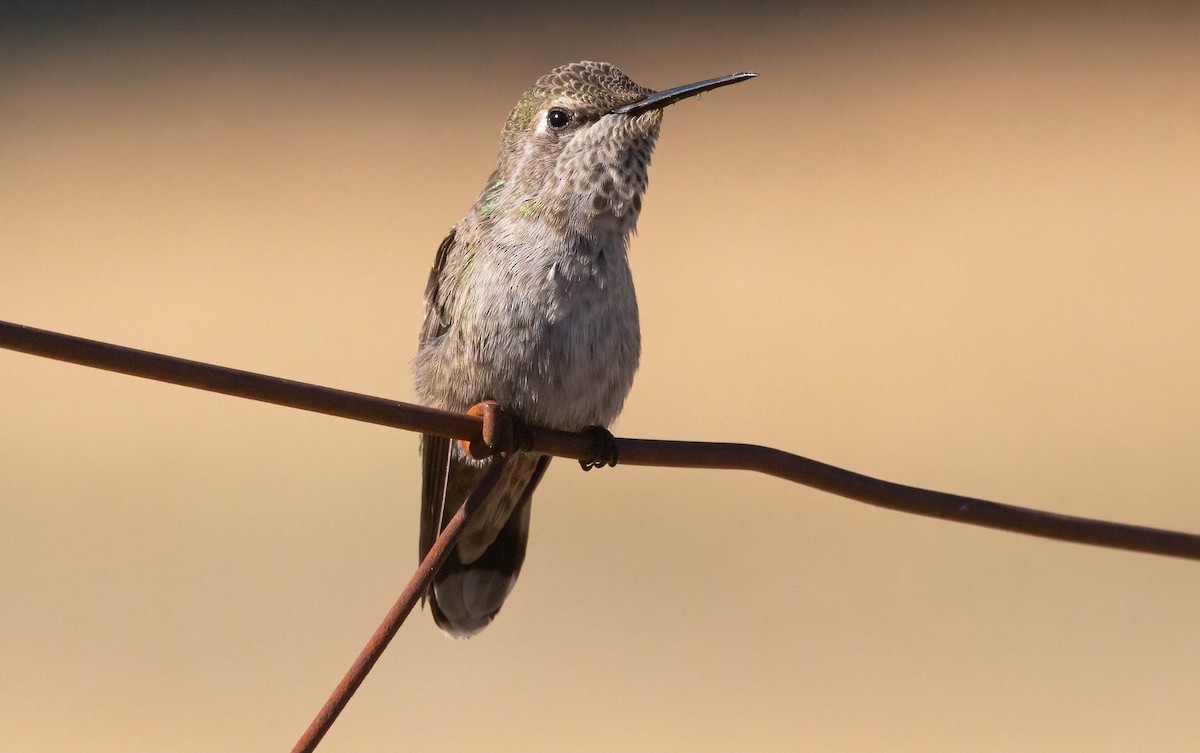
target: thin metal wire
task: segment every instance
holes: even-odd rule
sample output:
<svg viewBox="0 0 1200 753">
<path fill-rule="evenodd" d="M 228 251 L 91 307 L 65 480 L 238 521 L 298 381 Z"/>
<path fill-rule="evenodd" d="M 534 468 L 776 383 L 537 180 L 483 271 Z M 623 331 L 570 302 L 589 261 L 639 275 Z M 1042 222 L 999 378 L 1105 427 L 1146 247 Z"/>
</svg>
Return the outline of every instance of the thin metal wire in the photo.
<svg viewBox="0 0 1200 753">
<path fill-rule="evenodd" d="M 898 511 L 1057 540 L 1200 560 L 1200 535 L 1057 514 L 897 484 L 869 477 L 771 448 L 744 444 L 632 439 L 616 439 L 621 464 L 630 465 L 749 470 L 769 474 L 855 500 Z M 482 442 L 483 421 L 479 418 L 128 348 L 0 321 L 0 347 L 137 376 L 378 424 L 474 442 Z M 532 451 L 576 459 L 590 458 L 594 448 L 594 436 L 588 432 L 572 433 L 531 426 L 527 429 Z"/>
<path fill-rule="evenodd" d="M 475 451 L 496 453 L 486 477 L 449 522 L 403 592 L 294 748 L 292 753 L 311 753 L 321 741 L 417 602 L 455 544 L 469 515 L 483 502 L 501 472 L 506 457 L 496 440 L 499 434 L 512 441 L 512 432 L 497 432 L 497 410 L 484 411 L 484 419 L 157 354 L 8 323 L 0 322 L 0 347 L 137 376 L 404 429 L 440 435 L 468 442 Z M 770 448 L 744 444 L 617 439 L 622 464 L 694 468 L 716 468 L 758 471 L 888 509 L 1065 541 L 1200 560 L 1200 536 L 1183 533 L 1055 514 L 886 482 Z M 590 457 L 595 437 L 589 432 L 577 434 L 530 426 L 522 428 L 523 449 L 578 459 Z"/>
<path fill-rule="evenodd" d="M 374 665 L 427 588 L 462 534 L 465 523 L 484 501 L 498 479 L 506 461 L 504 456 L 498 455 L 492 458 L 489 470 L 476 488 L 443 529 L 410 581 L 382 622 L 317 715 L 293 748 L 291 753 L 310 753 L 315 749 Z"/>
</svg>

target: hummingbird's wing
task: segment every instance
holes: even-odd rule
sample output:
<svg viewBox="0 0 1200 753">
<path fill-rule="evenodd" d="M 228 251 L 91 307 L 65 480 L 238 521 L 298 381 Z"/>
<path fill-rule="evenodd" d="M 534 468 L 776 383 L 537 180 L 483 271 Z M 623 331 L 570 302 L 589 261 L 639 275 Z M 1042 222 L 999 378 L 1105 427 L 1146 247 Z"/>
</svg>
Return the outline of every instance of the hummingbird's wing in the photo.
<svg viewBox="0 0 1200 753">
<path fill-rule="evenodd" d="M 450 318 L 439 296 L 439 283 L 442 278 L 447 259 L 456 241 L 456 228 L 452 228 L 438 248 L 424 294 L 425 317 L 420 339 L 422 344 L 445 333 L 450 326 Z"/>
<path fill-rule="evenodd" d="M 440 532 L 445 506 L 445 493 L 450 453 L 450 439 L 431 435 L 422 435 L 420 444 L 423 470 L 422 477 L 422 500 L 419 549 L 422 561 Z M 439 301 L 439 283 L 449 253 L 455 242 L 456 229 L 452 228 L 437 250 L 424 295 L 425 317 L 420 337 L 422 344 L 445 333 L 449 326 L 449 318 Z"/>
<path fill-rule="evenodd" d="M 450 439 L 429 435 L 422 435 L 420 446 L 422 461 L 422 498 L 420 528 L 419 555 L 422 562 L 442 528 L 445 505 L 445 496 L 450 457 Z"/>
</svg>

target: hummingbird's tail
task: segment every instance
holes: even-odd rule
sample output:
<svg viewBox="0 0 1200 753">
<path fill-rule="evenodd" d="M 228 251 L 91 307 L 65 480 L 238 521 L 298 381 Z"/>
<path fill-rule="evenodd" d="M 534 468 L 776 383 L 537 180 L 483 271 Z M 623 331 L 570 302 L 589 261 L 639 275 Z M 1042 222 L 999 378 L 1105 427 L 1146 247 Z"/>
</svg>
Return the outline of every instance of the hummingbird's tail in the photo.
<svg viewBox="0 0 1200 753">
<path fill-rule="evenodd" d="M 452 553 L 436 576 L 429 592 L 429 600 L 434 621 L 443 632 L 455 638 L 471 637 L 488 625 L 498 613 L 504 601 L 514 586 L 525 556 L 531 508 L 531 496 L 526 496 L 498 534 L 495 540 L 479 558 L 469 563 L 460 562 L 458 551 Z"/>
<path fill-rule="evenodd" d="M 447 634 L 457 638 L 471 637 L 492 622 L 514 585 L 525 557 L 529 526 L 532 494 L 550 461 L 550 457 L 519 454 L 509 460 L 489 497 L 468 522 L 461 538 L 434 579 L 428 595 L 435 623 Z M 421 550 L 422 559 L 445 524 L 456 512 L 487 471 L 487 464 L 468 463 L 452 455 L 449 440 L 426 436 L 422 447 L 424 472 Z"/>
</svg>

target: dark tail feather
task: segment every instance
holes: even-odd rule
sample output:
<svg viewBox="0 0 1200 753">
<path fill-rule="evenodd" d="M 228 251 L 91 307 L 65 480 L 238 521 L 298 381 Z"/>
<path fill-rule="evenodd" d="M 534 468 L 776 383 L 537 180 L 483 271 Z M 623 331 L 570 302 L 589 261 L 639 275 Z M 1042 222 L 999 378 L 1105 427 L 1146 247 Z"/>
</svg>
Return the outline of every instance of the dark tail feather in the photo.
<svg viewBox="0 0 1200 753">
<path fill-rule="evenodd" d="M 469 563 L 462 562 L 458 546 L 451 554 L 435 578 L 429 593 L 429 600 L 435 623 L 446 633 L 457 638 L 469 637 L 479 632 L 493 620 L 515 583 L 525 558 L 529 530 L 532 494 L 550 461 L 550 456 L 537 458 L 537 463 L 522 490 L 520 500 L 507 521 L 481 555 Z"/>
<path fill-rule="evenodd" d="M 525 557 L 532 497 L 526 497 L 513 513 L 508 522 L 481 557 L 468 565 L 460 562 L 457 552 L 453 552 L 436 576 L 430 592 L 431 611 L 436 624 L 446 633 L 457 638 L 469 637 L 479 632 L 493 620 L 515 583 Z"/>
</svg>

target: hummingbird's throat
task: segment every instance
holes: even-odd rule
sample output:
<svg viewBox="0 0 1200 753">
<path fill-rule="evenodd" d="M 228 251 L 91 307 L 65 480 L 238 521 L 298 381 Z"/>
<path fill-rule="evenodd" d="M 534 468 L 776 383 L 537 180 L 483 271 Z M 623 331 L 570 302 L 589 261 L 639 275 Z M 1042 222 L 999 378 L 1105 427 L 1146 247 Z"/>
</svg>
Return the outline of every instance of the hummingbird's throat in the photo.
<svg viewBox="0 0 1200 753">
<path fill-rule="evenodd" d="M 559 161 L 556 171 L 559 186 L 566 189 L 572 197 L 567 203 L 573 210 L 575 224 L 582 230 L 592 233 L 600 232 L 631 233 L 637 220 L 648 183 L 648 169 L 658 129 L 656 125 L 643 131 L 633 128 L 618 128 L 606 138 Z"/>
</svg>

